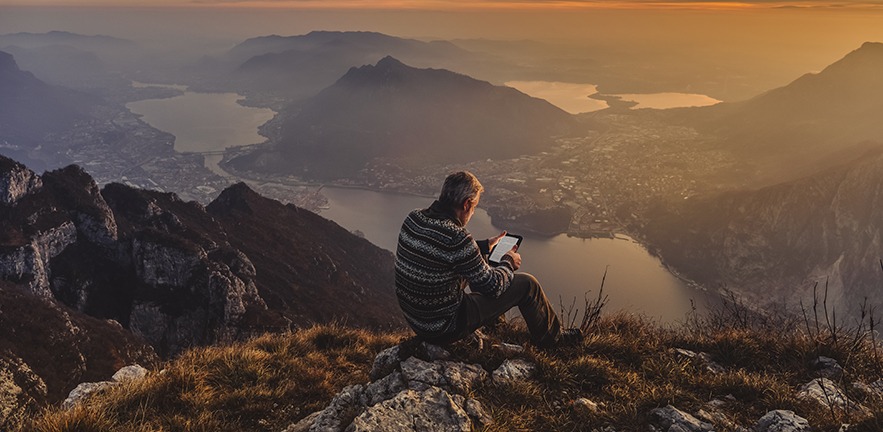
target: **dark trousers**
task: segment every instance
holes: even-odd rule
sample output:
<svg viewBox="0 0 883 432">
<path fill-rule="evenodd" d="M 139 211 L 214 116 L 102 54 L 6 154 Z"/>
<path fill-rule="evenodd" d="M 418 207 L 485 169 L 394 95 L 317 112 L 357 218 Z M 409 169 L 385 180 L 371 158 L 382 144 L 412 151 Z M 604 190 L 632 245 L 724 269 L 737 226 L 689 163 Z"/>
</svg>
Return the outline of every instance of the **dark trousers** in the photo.
<svg viewBox="0 0 883 432">
<path fill-rule="evenodd" d="M 457 327 L 451 336 L 435 341 L 439 343 L 449 343 L 464 338 L 482 326 L 495 323 L 499 317 L 514 307 L 518 307 L 521 314 L 525 321 L 531 336 L 531 342 L 536 346 L 542 347 L 552 345 L 557 339 L 561 330 L 560 322 L 537 279 L 532 275 L 525 273 L 516 273 L 508 289 L 497 298 L 493 298 L 476 293 L 469 293 L 465 294 L 457 313 Z"/>
</svg>

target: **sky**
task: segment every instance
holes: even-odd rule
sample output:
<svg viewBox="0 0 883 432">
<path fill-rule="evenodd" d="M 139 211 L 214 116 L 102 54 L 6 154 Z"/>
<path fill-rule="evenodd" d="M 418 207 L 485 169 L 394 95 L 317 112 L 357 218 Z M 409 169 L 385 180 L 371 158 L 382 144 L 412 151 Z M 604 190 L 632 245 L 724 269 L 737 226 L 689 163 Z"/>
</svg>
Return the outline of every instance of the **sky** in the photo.
<svg viewBox="0 0 883 432">
<path fill-rule="evenodd" d="M 373 31 L 406 38 L 455 40 L 462 39 L 529 40 L 571 44 L 572 50 L 561 57 L 603 56 L 604 61 L 646 59 L 645 68 L 669 59 L 669 73 L 677 73 L 678 63 L 706 64 L 705 69 L 724 68 L 731 74 L 753 73 L 757 89 L 782 85 L 807 72 L 817 71 L 868 41 L 883 41 L 883 0 L 840 1 L 836 0 L 606 0 L 584 1 L 454 0 L 23 0 L 0 0 L 0 34 L 59 30 L 90 35 L 99 34 L 127 38 L 165 48 L 189 44 L 208 55 L 225 50 L 248 38 L 273 34 L 296 35 L 318 30 Z"/>
<path fill-rule="evenodd" d="M 148 0 L 0 0 L 0 5 L 43 6 L 85 6 L 152 7 L 241 7 L 319 9 L 376 9 L 443 10 L 531 10 L 536 11 L 559 10 L 577 10 L 613 8 L 661 8 L 665 9 L 688 8 L 714 10 L 789 7 L 816 8 L 883 8 L 883 0 L 858 0 L 854 1 L 834 0 L 557 0 L 535 1 L 505 0 Z"/>
</svg>

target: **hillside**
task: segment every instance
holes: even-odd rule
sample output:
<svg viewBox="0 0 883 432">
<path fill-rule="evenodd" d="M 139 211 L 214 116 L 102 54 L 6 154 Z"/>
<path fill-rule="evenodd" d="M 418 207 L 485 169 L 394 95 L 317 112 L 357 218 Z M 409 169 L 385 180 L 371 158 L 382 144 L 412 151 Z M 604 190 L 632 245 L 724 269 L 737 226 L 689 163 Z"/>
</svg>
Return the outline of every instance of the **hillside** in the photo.
<svg viewBox="0 0 883 432">
<path fill-rule="evenodd" d="M 678 330 L 665 329 L 630 315 L 602 316 L 582 346 L 548 352 L 525 348 L 528 332 L 520 326 L 506 326 L 477 346 L 475 339 L 443 348 L 424 345 L 402 333 L 380 333 L 335 326 L 319 326 L 284 335 L 264 336 L 244 344 L 192 350 L 142 380 L 108 390 L 67 410 L 55 409 L 33 422 L 27 430 L 61 432 L 99 429 L 105 431 L 152 430 L 275 431 L 426 431 L 430 430 L 483 431 L 738 431 L 771 432 L 796 431 L 837 431 L 848 422 L 848 431 L 879 431 L 883 424 L 883 381 L 880 374 L 879 341 L 873 342 L 867 328 L 855 332 L 818 330 L 780 315 L 754 316 L 735 303 L 731 308 L 706 320 L 694 320 Z"/>
<path fill-rule="evenodd" d="M 725 103 L 706 108 L 683 110 L 674 115 L 704 131 L 716 135 L 721 139 L 723 148 L 733 151 L 739 158 L 757 166 L 759 180 L 768 184 L 806 176 L 828 167 L 858 158 L 870 149 L 880 148 L 883 143 L 883 124 L 879 120 L 883 115 L 883 43 L 868 42 L 818 73 L 806 74 L 788 85 L 765 93 L 747 101 L 738 103 Z"/>
<path fill-rule="evenodd" d="M 230 165 L 237 169 L 267 173 L 294 174 L 316 179 L 352 178 L 377 158 L 393 161 L 400 166 L 413 168 L 433 164 L 459 163 L 490 158 L 506 158 L 544 150 L 554 135 L 568 132 L 574 121 L 570 115 L 545 101 L 530 97 L 512 88 L 496 86 L 445 70 L 412 68 L 391 57 L 387 57 L 376 64 L 351 69 L 333 85 L 309 100 L 297 114 L 282 123 L 280 137 L 270 146 L 233 160 Z"/>
<path fill-rule="evenodd" d="M 183 202 L 175 194 L 137 189 L 113 183 L 101 189 L 83 169 L 72 166 L 38 175 L 13 160 L 0 156 L 0 351 L 1 406 L 14 396 L 13 412 L 30 412 L 64 397 L 82 379 L 108 373 L 130 362 L 153 363 L 158 355 L 171 358 L 190 347 L 229 343 L 269 331 L 282 332 L 314 324 L 341 321 L 359 327 L 391 329 L 403 326 L 394 293 L 392 255 L 311 212 L 259 196 L 243 184 L 231 186 L 207 209 L 196 202 Z M 8 414 L 3 408 L 0 425 Z"/>
<path fill-rule="evenodd" d="M 683 205 L 656 211 L 646 229 L 648 240 L 667 263 L 691 279 L 710 287 L 725 286 L 751 298 L 758 303 L 779 302 L 796 298 L 811 299 L 813 284 L 829 285 L 829 303 L 845 310 L 856 310 L 864 298 L 870 299 L 872 306 L 880 301 L 879 289 L 883 273 L 879 263 L 883 214 L 883 155 L 876 153 L 851 164 L 834 168 L 810 177 L 757 190 L 732 192 L 687 202 Z"/>
</svg>

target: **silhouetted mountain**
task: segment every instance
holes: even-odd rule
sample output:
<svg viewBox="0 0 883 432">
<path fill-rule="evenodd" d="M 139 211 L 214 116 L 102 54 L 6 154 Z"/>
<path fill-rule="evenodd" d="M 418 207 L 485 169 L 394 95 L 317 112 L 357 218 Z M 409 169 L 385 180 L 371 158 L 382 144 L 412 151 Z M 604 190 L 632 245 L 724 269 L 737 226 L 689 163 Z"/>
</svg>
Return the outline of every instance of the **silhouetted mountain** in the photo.
<svg viewBox="0 0 883 432">
<path fill-rule="evenodd" d="M 745 102 L 718 105 L 706 108 L 689 110 L 688 116 L 705 130 L 721 136 L 725 142 L 725 147 L 758 166 L 762 177 L 769 183 L 809 175 L 833 164 L 846 162 L 859 156 L 869 149 L 879 147 L 883 141 L 883 71 L 883 44 L 868 42 L 817 74 L 807 74 L 788 85 L 768 92 Z"/>
<path fill-rule="evenodd" d="M 856 310 L 866 296 L 879 306 L 882 274 L 880 261 L 883 245 L 883 156 L 878 152 L 855 162 L 806 178 L 757 190 L 726 193 L 720 196 L 688 201 L 684 205 L 652 214 L 646 236 L 667 263 L 688 277 L 712 288 L 725 286 L 762 304 L 778 300 L 793 305 L 798 300 L 812 301 L 812 285 L 820 281 L 820 293 L 827 280 L 829 285 L 828 304 Z"/>
<path fill-rule="evenodd" d="M 234 167 L 266 172 L 291 173 L 322 179 L 353 177 L 373 159 L 382 158 L 413 168 L 431 164 L 460 163 L 488 158 L 506 158 L 545 150 L 553 135 L 566 133 L 573 122 L 572 116 L 543 100 L 530 97 L 512 88 L 497 86 L 446 70 L 412 68 L 391 57 L 387 57 L 376 64 L 351 69 L 333 85 L 308 101 L 299 113 L 282 124 L 280 141 L 272 148 L 262 149 L 233 161 Z"/>
<path fill-rule="evenodd" d="M 68 129 L 76 122 L 88 118 L 86 111 L 90 105 L 91 99 L 61 88 L 48 85 L 35 77 L 31 73 L 20 70 L 11 54 L 0 51 L 0 153 L 31 162 L 36 162 L 27 156 L 30 150 L 40 145 L 46 134 Z"/>
<path fill-rule="evenodd" d="M 224 60 L 237 65 L 232 77 L 240 88 L 248 92 L 262 92 L 281 95 L 293 100 L 314 96 L 321 90 L 331 85 L 351 67 L 371 64 L 388 55 L 396 56 L 410 63 L 426 67 L 442 65 L 469 57 L 469 53 L 447 42 L 426 42 L 410 39 L 405 39 L 372 32 L 351 32 L 315 31 L 305 35 L 284 37 L 275 35 L 250 39 L 231 49 Z"/>
<path fill-rule="evenodd" d="M 392 268 L 392 254 L 351 233 L 337 224 L 310 211 L 262 197 L 241 183 L 226 189 L 206 210 L 226 231 L 230 244 L 250 257 L 256 268 L 255 281 L 260 294 L 271 310 L 284 311 L 285 317 L 300 325 L 316 322 L 329 322 L 339 320 L 350 325 L 378 327 L 403 324 L 397 311 Z"/>
<path fill-rule="evenodd" d="M 393 291 L 391 254 L 306 210 L 262 198 L 241 184 L 225 191 L 211 207 L 217 220 L 196 202 L 183 202 L 173 194 L 131 188 L 120 184 L 110 184 L 100 191 L 91 177 L 75 165 L 38 176 L 13 160 L 0 158 L 0 279 L 21 285 L 33 295 L 49 302 L 57 301 L 95 317 L 112 319 L 149 341 L 161 355 L 174 354 L 189 346 L 227 342 L 269 329 L 278 331 L 297 326 L 340 319 L 357 326 L 387 327 L 401 325 Z"/>
</svg>

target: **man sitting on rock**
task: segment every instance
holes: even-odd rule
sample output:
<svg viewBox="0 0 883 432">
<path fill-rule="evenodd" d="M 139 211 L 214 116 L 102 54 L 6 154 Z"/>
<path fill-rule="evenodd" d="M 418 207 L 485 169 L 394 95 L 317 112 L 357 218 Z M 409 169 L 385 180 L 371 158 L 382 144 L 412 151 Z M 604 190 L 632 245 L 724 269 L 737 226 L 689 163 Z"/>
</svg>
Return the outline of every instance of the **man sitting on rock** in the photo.
<svg viewBox="0 0 883 432">
<path fill-rule="evenodd" d="M 508 251 L 497 266 L 491 266 L 486 259 L 490 249 L 504 236 L 505 232 L 488 240 L 476 241 L 465 227 L 472 216 L 484 189 L 475 176 L 468 172 L 458 172 L 447 176 L 438 199 L 427 209 L 411 211 L 402 225 L 396 253 L 395 274 L 397 296 L 405 318 L 418 336 L 429 343 L 446 344 L 466 337 L 482 326 L 494 323 L 511 308 L 518 307 L 528 327 L 533 345 L 544 348 L 565 344 L 577 344 L 583 340 L 580 329 L 561 329 L 560 322 L 536 278 L 526 273 L 515 273 L 521 266 L 521 255 L 514 249 Z M 467 285 L 471 292 L 464 292 Z"/>
</svg>

